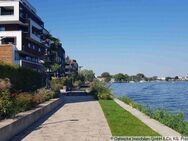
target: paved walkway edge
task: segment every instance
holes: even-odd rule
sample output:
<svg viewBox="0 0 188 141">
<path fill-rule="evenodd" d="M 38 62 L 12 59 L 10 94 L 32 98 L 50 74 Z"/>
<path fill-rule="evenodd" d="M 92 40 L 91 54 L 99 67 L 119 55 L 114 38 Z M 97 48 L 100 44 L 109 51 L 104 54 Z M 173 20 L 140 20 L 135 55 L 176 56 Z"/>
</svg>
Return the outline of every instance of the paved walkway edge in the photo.
<svg viewBox="0 0 188 141">
<path fill-rule="evenodd" d="M 127 104 L 126 104 L 118 99 L 116 98 L 113 100 L 120 106 L 124 109 L 129 112 L 137 118 L 139 119 L 145 124 L 158 133 L 162 136 L 164 137 L 171 136 L 181 137 L 182 135 L 179 133 L 159 122 L 153 119 L 152 119 L 148 116 L 138 110 L 134 108 L 133 108 Z"/>
</svg>

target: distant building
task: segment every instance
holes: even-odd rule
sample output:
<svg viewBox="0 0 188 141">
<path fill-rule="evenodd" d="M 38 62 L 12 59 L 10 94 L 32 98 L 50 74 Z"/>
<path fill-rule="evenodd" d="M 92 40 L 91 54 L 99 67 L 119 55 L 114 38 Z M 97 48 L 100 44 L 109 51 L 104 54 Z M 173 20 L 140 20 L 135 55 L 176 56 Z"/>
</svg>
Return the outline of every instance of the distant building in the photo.
<svg viewBox="0 0 188 141">
<path fill-rule="evenodd" d="M 63 47 L 61 45 L 58 50 L 58 53 L 56 59 L 60 65 L 60 70 L 59 68 L 58 72 L 60 75 L 65 75 L 65 51 Z"/>
<path fill-rule="evenodd" d="M 183 77 L 181 76 L 180 75 L 179 80 L 183 81 L 187 81 L 188 79 L 188 77 L 184 76 Z"/>
<path fill-rule="evenodd" d="M 165 81 L 166 79 L 166 77 L 160 77 L 162 78 L 158 77 L 157 80 Z"/>
<path fill-rule="evenodd" d="M 63 76 L 65 75 L 65 51 L 62 46 L 63 45 L 59 44 L 56 49 L 48 48 L 45 55 L 45 63 L 49 65 L 56 64 L 60 65 L 60 67 L 57 71 L 56 73 L 58 74 L 56 75 Z M 47 72 L 52 74 L 54 73 L 51 69 L 47 69 Z"/>
<path fill-rule="evenodd" d="M 68 56 L 65 60 L 65 73 L 66 75 L 70 75 L 76 73 L 78 73 L 79 66 L 76 60 L 72 59 L 71 60 Z"/>
</svg>

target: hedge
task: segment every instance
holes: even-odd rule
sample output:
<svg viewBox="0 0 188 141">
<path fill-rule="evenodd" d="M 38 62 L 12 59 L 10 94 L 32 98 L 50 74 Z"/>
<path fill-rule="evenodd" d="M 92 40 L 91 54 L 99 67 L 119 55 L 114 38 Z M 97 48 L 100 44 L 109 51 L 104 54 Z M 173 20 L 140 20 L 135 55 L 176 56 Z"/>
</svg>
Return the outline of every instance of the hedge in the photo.
<svg viewBox="0 0 188 141">
<path fill-rule="evenodd" d="M 45 82 L 45 75 L 41 73 L 28 69 L 23 68 L 13 65 L 11 65 L 0 62 L 0 78 L 5 79 L 5 78 L 9 78 L 11 82 L 12 86 L 12 90 L 17 91 L 33 91 L 44 86 Z"/>
</svg>

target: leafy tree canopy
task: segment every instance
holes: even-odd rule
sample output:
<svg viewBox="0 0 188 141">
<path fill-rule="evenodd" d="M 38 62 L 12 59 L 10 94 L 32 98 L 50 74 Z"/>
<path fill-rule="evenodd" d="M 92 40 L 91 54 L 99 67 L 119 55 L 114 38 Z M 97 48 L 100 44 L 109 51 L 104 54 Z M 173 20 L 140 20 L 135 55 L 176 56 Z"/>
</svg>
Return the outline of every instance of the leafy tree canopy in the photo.
<svg viewBox="0 0 188 141">
<path fill-rule="evenodd" d="M 116 82 L 122 82 L 126 81 L 125 78 L 126 78 L 124 74 L 120 73 L 116 74 L 112 77 L 114 78 Z"/>
<path fill-rule="evenodd" d="M 103 77 L 105 82 L 110 82 L 111 81 L 111 77 L 110 73 L 106 72 L 105 72 L 101 74 L 101 77 Z"/>
<path fill-rule="evenodd" d="M 87 81 L 92 82 L 93 81 L 95 77 L 95 73 L 91 70 L 89 70 L 83 69 L 85 70 L 81 70 L 79 73 L 83 76 L 84 76 L 86 82 Z"/>
</svg>

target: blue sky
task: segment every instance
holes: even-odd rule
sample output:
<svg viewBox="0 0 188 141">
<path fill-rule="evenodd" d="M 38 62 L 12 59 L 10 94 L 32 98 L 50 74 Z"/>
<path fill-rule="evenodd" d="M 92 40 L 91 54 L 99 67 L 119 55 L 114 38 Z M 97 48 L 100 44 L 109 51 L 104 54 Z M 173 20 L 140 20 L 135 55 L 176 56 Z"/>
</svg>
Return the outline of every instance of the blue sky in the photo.
<svg viewBox="0 0 188 141">
<path fill-rule="evenodd" d="M 188 0 L 44 0 L 30 0 L 33 6 L 35 6 L 39 14 L 45 22 L 45 26 L 51 33 L 60 38 L 67 53 L 71 57 L 77 59 L 78 63 L 85 68 L 94 70 L 97 75 L 105 71 L 107 71 L 113 74 L 120 72 L 130 74 L 135 74 L 141 72 L 149 76 L 157 75 L 160 76 L 188 75 Z"/>
</svg>

